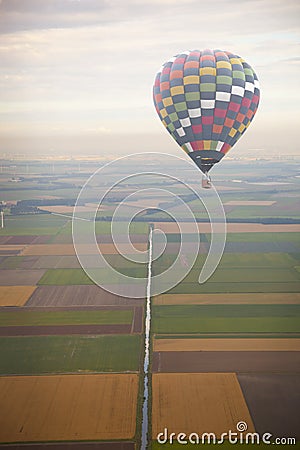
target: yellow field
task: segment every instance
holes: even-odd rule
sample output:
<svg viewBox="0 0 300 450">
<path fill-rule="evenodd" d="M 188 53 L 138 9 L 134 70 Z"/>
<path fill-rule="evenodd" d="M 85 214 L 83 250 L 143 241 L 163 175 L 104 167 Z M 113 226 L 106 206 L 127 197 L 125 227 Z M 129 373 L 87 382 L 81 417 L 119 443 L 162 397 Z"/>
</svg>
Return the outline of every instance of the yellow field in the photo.
<svg viewBox="0 0 300 450">
<path fill-rule="evenodd" d="M 153 305 L 183 305 L 206 304 L 300 304 L 300 293 L 232 293 L 228 294 L 165 294 L 159 295 L 153 298 Z"/>
<path fill-rule="evenodd" d="M 300 226 L 297 224 L 269 224 L 247 223 L 227 223 L 227 233 L 259 232 L 300 232 Z M 155 227 L 167 233 L 178 233 L 179 228 L 176 223 L 166 222 L 156 222 Z M 209 223 L 198 223 L 198 228 L 200 232 L 205 233 L 211 233 L 211 228 Z M 193 232 L 194 226 L 192 223 L 184 223 L 185 228 L 187 231 Z"/>
<path fill-rule="evenodd" d="M 0 306 L 23 306 L 36 288 L 36 286 L 0 286 Z"/>
<path fill-rule="evenodd" d="M 138 386 L 138 376 L 134 374 L 99 374 L 95 375 L 68 375 L 46 376 L 22 376 L 0 377 L 0 442 L 39 441 L 74 440 L 97 440 L 130 439 L 135 435 L 136 417 L 136 409 Z"/>
<path fill-rule="evenodd" d="M 236 431 L 236 424 L 240 421 L 245 421 L 248 425 L 248 431 L 254 431 L 254 426 L 239 384 L 236 375 L 231 373 L 161 373 L 153 375 L 152 380 L 153 397 L 152 412 L 152 437 L 156 440 L 157 434 L 167 428 L 169 433 L 173 432 L 177 433 L 182 432 L 188 434 L 195 432 L 199 434 L 206 432 L 214 432 L 218 437 L 229 430 Z"/>
<path fill-rule="evenodd" d="M 66 256 L 75 255 L 75 252 L 73 244 L 41 244 L 39 245 L 29 245 L 23 250 L 21 254 L 25 256 L 31 256 L 35 255 L 40 256 L 47 256 L 51 255 L 62 256 Z M 99 246 L 101 253 L 109 255 L 113 254 L 117 254 L 118 252 L 114 244 L 108 243 L 106 244 L 100 244 Z M 78 245 L 77 249 L 87 255 L 92 254 L 97 254 L 98 250 L 94 246 L 86 245 Z M 118 246 L 122 254 L 129 254 L 133 252 L 130 246 L 126 244 L 120 244 Z M 137 243 L 133 246 L 141 251 L 146 251 L 147 247 L 147 243 Z"/>
<path fill-rule="evenodd" d="M 277 339 L 222 339 L 196 339 L 154 339 L 153 348 L 155 352 L 174 351 L 300 351 L 300 339 L 291 339 L 287 338 Z"/>
<path fill-rule="evenodd" d="M 224 206 L 228 205 L 229 206 L 270 206 L 278 202 L 274 201 L 236 201 L 232 200 L 225 203 L 224 202 Z"/>
</svg>

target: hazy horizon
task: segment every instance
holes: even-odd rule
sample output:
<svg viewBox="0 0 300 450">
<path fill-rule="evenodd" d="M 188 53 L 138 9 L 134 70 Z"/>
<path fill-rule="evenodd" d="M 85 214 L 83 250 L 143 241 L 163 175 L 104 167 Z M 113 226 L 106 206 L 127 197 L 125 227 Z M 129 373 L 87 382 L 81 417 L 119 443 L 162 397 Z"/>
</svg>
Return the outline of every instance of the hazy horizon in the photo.
<svg viewBox="0 0 300 450">
<path fill-rule="evenodd" d="M 298 69 L 299 65 L 299 5 L 297 1 L 259 0 L 240 2 L 236 0 L 203 2 L 195 0 L 166 0 L 163 4 L 157 0 L 100 1 L 94 0 L 22 0 L 0 0 L 0 30 L 1 36 L 0 55 L 2 66 L 0 78 L 0 155 L 73 155 L 96 154 L 110 157 L 146 151 L 165 152 L 180 155 L 181 150 L 160 123 L 152 102 L 152 86 L 155 74 L 162 63 L 174 54 L 187 49 L 220 48 L 239 54 L 254 67 L 260 81 L 262 98 L 256 117 L 244 136 L 230 152 L 228 157 L 247 157 L 252 154 L 266 158 L 273 156 L 300 155 L 297 134 L 299 111 Z"/>
</svg>

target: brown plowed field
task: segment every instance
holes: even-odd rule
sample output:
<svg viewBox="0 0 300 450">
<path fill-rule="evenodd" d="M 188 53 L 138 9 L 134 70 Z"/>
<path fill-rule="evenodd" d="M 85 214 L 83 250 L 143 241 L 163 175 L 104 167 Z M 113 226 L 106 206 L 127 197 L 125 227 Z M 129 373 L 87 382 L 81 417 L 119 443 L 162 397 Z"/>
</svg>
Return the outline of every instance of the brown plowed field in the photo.
<svg viewBox="0 0 300 450">
<path fill-rule="evenodd" d="M 2 245 L 6 243 L 10 238 L 12 236 L 0 236 L 0 245 Z"/>
<path fill-rule="evenodd" d="M 13 270 L 8 269 L 0 271 L 0 286 L 31 286 L 36 285 L 45 272 L 46 271 L 42 269 L 38 270 L 27 270 L 17 269 Z"/>
<path fill-rule="evenodd" d="M 142 279 L 137 278 L 136 277 L 135 282 L 124 284 L 118 284 L 118 290 L 121 292 L 126 293 L 127 298 L 134 298 L 138 296 L 139 299 L 144 298 L 145 298 L 146 292 L 146 285 Z M 113 291 L 116 287 L 116 285 L 112 284 L 106 284 L 102 286 L 110 292 Z M 141 280 L 143 281 L 138 281 Z"/>
<path fill-rule="evenodd" d="M 56 307 L 77 306 L 90 306 L 113 305 L 132 305 L 134 306 L 143 305 L 145 299 L 132 299 L 115 295 L 104 290 L 97 286 L 83 286 L 77 285 L 79 286 L 38 286 L 37 288 L 26 304 L 26 306 L 52 306 Z"/>
<path fill-rule="evenodd" d="M 88 311 L 93 310 L 97 311 L 118 310 L 131 310 L 135 307 L 131 305 L 101 305 L 99 306 L 66 306 L 62 307 L 52 306 L 46 307 L 48 306 L 26 306 L 26 311 Z M 16 307 L 12 307 L 8 309 L 11 311 L 19 311 L 23 308 Z M 0 306 L 0 310 L 7 310 Z"/>
<path fill-rule="evenodd" d="M 36 288 L 36 286 L 0 286 L 0 306 L 23 306 L 32 294 Z"/>
<path fill-rule="evenodd" d="M 98 374 L 94 375 L 23 376 L 0 377 L 0 442 L 52 441 L 73 440 L 107 440 L 132 439 L 135 433 L 138 384 L 138 376 L 134 374 Z"/>
<path fill-rule="evenodd" d="M 248 223 L 227 223 L 227 232 L 230 233 L 257 232 L 275 232 L 273 233 L 282 232 L 299 232 L 300 228 L 300 224 L 270 224 Z M 167 233 L 178 233 L 178 227 L 176 223 L 168 222 L 155 222 L 155 228 L 158 228 Z M 210 223 L 198 223 L 198 228 L 201 233 L 211 233 Z M 193 224 L 189 223 L 185 223 L 186 230 L 194 231 Z"/>
<path fill-rule="evenodd" d="M 81 268 L 80 263 L 75 255 L 63 256 L 47 255 L 49 256 L 24 256 L 20 267 L 23 268 L 24 264 L 28 264 L 29 268 L 34 269 L 40 269 L 63 268 Z M 30 261 L 32 261 L 32 267 L 29 266 Z"/>
<path fill-rule="evenodd" d="M 18 250 L 0 250 L 0 256 L 15 256 L 19 255 L 20 251 Z"/>
<path fill-rule="evenodd" d="M 172 243 L 167 243 L 166 250 L 165 248 L 164 254 L 178 254 L 181 251 L 180 255 L 183 257 L 190 254 L 194 255 L 195 251 L 195 247 L 196 243 L 189 242 L 185 244 L 184 253 L 183 250 L 180 251 L 180 243 L 174 243 L 170 242 Z M 207 254 L 209 248 L 209 244 L 204 242 L 200 242 L 198 254 Z"/>
<path fill-rule="evenodd" d="M 237 351 L 296 351 L 300 352 L 300 339 L 291 339 L 287 338 L 283 339 L 278 338 L 274 339 L 228 339 L 211 339 L 154 339 L 153 348 L 153 352 L 178 351 Z"/>
<path fill-rule="evenodd" d="M 300 352 L 294 351 L 289 352 L 267 351 L 211 351 L 200 352 L 191 351 L 189 352 L 157 352 L 153 354 L 153 372 L 230 372 L 247 373 L 270 372 L 300 372 Z"/>
<path fill-rule="evenodd" d="M 148 235 L 146 234 L 130 234 L 130 239 L 134 246 L 136 243 L 140 243 L 147 244 L 148 242 Z M 112 244 L 113 242 L 111 234 L 97 234 L 96 237 L 98 243 L 108 244 Z M 118 234 L 118 241 L 121 242 L 125 243 L 127 239 L 127 235 L 123 234 Z"/>
<path fill-rule="evenodd" d="M 245 401 L 242 392 L 235 374 L 197 373 L 187 374 L 178 373 L 174 374 L 154 374 L 152 378 L 152 438 L 156 439 L 157 435 L 166 428 L 171 432 L 178 434 L 180 432 L 188 434 L 195 432 L 199 434 L 207 432 L 213 432 L 219 437 L 222 433 L 231 430 L 235 431 L 237 423 L 242 420 L 248 424 L 248 431 L 254 431 L 254 427 Z"/>
<path fill-rule="evenodd" d="M 10 236 L 8 242 L 7 240 L 6 245 L 8 244 L 11 245 L 23 245 L 32 244 L 35 240 L 37 236 L 35 235 L 22 235 L 18 236 Z"/>
<path fill-rule="evenodd" d="M 153 298 L 153 304 L 158 305 L 172 305 L 213 304 L 300 304 L 300 293 L 231 293 L 229 294 L 164 294 Z"/>
<path fill-rule="evenodd" d="M 34 255 L 36 256 L 23 256 L 19 264 L 18 268 L 35 269 L 41 269 L 64 268 L 79 268 L 81 267 L 76 256 L 75 255 L 65 256 L 58 256 L 52 255 L 44 256 L 40 256 Z"/>
<path fill-rule="evenodd" d="M 273 434 L 273 436 L 286 436 L 295 437 L 300 440 L 299 416 L 300 404 L 300 379 L 299 374 L 239 374 L 238 379 L 257 431 L 262 434 L 267 431 Z"/>
<path fill-rule="evenodd" d="M 38 244 L 44 244 L 48 242 L 53 236 L 49 235 L 19 235 L 15 236 L 0 236 L 0 245 L 6 244 L 4 245 L 6 246 L 18 246 L 18 247 L 27 245 Z"/>
<path fill-rule="evenodd" d="M 37 235 L 33 243 L 34 244 L 44 244 L 48 242 L 49 240 L 53 238 L 53 236 L 51 235 L 39 235 L 38 237 Z"/>
<path fill-rule="evenodd" d="M 143 329 L 143 308 L 141 307 L 134 307 L 134 313 L 132 327 L 132 333 L 142 333 Z"/>
<path fill-rule="evenodd" d="M 66 442 L 62 443 L 52 443 L 34 444 L 0 445 L 0 450 L 63 450 L 134 450 L 135 446 L 133 442 L 90 442 L 86 443 L 80 442 Z"/>
<path fill-rule="evenodd" d="M 114 334 L 130 334 L 131 330 L 131 324 L 98 325 L 92 324 L 87 325 L 52 325 L 30 326 L 0 326 L 0 336 L 30 336 L 53 335 L 84 335 L 89 334 L 93 335 Z"/>
<path fill-rule="evenodd" d="M 21 269 L 25 269 L 29 270 L 36 269 L 45 268 L 43 267 L 39 267 L 35 266 L 35 265 L 39 258 L 38 256 L 29 256 L 20 258 L 19 265 L 15 268 Z"/>
</svg>

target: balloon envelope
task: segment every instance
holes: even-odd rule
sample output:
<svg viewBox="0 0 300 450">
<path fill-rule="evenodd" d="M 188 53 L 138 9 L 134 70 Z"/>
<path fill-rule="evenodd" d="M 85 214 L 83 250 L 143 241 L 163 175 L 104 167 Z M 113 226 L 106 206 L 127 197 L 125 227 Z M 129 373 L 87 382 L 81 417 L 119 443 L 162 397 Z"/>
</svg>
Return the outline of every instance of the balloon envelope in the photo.
<svg viewBox="0 0 300 450">
<path fill-rule="evenodd" d="M 253 69 L 240 57 L 226 51 L 208 49 L 203 51 L 196 50 L 184 52 L 172 58 L 164 64 L 156 76 L 153 91 L 154 103 L 158 114 L 162 122 L 174 139 L 181 147 L 195 162 L 204 173 L 208 172 L 217 161 L 218 163 L 243 134 L 253 119 L 259 103 L 259 85 L 257 77 Z"/>
</svg>

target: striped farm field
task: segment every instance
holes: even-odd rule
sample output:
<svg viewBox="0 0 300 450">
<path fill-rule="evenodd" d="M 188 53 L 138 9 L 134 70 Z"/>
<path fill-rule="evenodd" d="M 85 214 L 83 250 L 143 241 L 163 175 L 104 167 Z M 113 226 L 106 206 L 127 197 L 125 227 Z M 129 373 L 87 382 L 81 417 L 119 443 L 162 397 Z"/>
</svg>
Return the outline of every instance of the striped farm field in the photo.
<svg viewBox="0 0 300 450">
<path fill-rule="evenodd" d="M 153 332 L 162 334 L 225 333 L 295 333 L 299 332 L 300 314 L 300 305 L 295 305 L 269 304 L 251 305 L 247 304 L 243 305 L 224 305 L 221 307 L 213 305 L 167 305 L 153 306 L 153 313 L 152 317 L 153 325 Z"/>
<path fill-rule="evenodd" d="M 300 304 L 300 293 L 237 293 L 211 294 L 165 294 L 159 295 L 153 298 L 153 305 L 185 305 L 218 304 Z"/>
<path fill-rule="evenodd" d="M 227 223 L 227 233 L 276 233 L 280 232 L 291 233 L 299 233 L 299 224 L 271 224 L 249 223 Z M 159 229 L 167 233 L 179 233 L 178 225 L 173 222 L 155 222 L 155 229 Z M 200 233 L 211 233 L 211 228 L 210 223 L 198 223 L 197 225 Z M 194 224 L 186 222 L 184 224 L 184 229 L 188 232 L 194 233 Z"/>
<path fill-rule="evenodd" d="M 22 306 L 25 304 L 36 288 L 36 286 L 0 286 L 0 306 Z"/>
<path fill-rule="evenodd" d="M 3 256 L 16 255 L 18 254 L 25 248 L 24 245 L 11 245 L 3 244 L 5 245 L 0 245 L 0 255 Z"/>
<path fill-rule="evenodd" d="M 38 245 L 29 245 L 24 248 L 21 254 L 25 256 L 44 255 L 53 255 L 60 256 L 64 255 L 68 256 L 71 255 L 75 255 L 75 250 L 73 244 L 42 244 Z M 109 243 L 105 243 L 98 246 L 101 250 L 102 254 L 116 254 L 119 252 L 113 244 Z M 93 246 L 86 244 L 76 245 L 77 251 L 81 251 L 87 254 L 98 254 L 98 249 Z M 120 253 L 124 254 L 132 252 L 131 246 L 124 244 L 119 244 Z M 135 246 L 139 251 L 145 251 L 148 245 L 144 243 L 136 243 Z M 21 252 L 22 247 L 17 249 Z M 11 246 L 14 247 L 19 247 L 17 246 Z M 5 245 L 1 247 L 6 247 Z"/>
<path fill-rule="evenodd" d="M 219 437 L 224 432 L 236 429 L 236 424 L 242 420 L 247 423 L 249 432 L 254 432 L 254 426 L 239 384 L 236 375 L 231 373 L 161 373 L 152 375 L 152 438 L 156 439 L 157 435 L 167 428 L 169 432 L 190 434 L 195 432 L 199 434 L 207 432 L 213 432 Z"/>
<path fill-rule="evenodd" d="M 227 338 L 219 339 L 214 338 L 200 339 L 182 339 L 154 339 L 153 346 L 153 352 L 184 351 L 300 351 L 300 339 L 278 338 L 274 339 L 270 338 L 264 339 L 256 339 L 252 338 L 246 339 L 241 338 L 239 339 L 225 339 Z"/>
<path fill-rule="evenodd" d="M 138 376 L 134 374 L 98 374 L 96 375 L 72 375 L 0 377 L 0 397 L 1 401 L 0 418 L 0 442 L 18 442 L 82 440 L 99 440 L 132 439 L 135 433 L 136 419 L 136 408 L 138 388 Z"/>
</svg>

